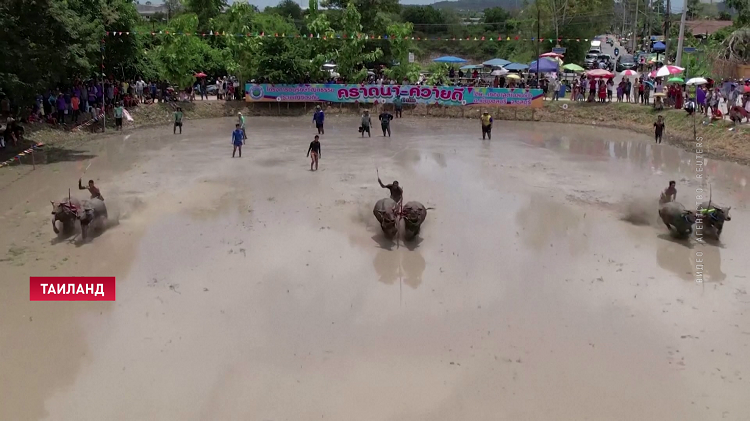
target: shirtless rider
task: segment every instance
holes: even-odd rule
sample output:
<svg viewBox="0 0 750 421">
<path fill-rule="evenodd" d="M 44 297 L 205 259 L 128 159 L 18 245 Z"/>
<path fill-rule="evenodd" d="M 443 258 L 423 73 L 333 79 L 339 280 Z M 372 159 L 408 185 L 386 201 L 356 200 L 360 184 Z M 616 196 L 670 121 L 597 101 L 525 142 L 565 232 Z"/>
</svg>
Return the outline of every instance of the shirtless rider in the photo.
<svg viewBox="0 0 750 421">
<path fill-rule="evenodd" d="M 381 187 L 389 189 L 390 193 L 390 198 L 396 202 L 399 209 L 401 208 L 403 196 L 403 190 L 399 185 L 398 181 L 394 181 L 392 184 L 384 185 L 378 177 L 378 181 Z"/>
<path fill-rule="evenodd" d="M 676 199 L 676 181 L 670 181 L 668 187 L 661 194 L 659 202 L 661 206 L 663 204 L 677 200 Z"/>
<path fill-rule="evenodd" d="M 98 199 L 103 201 L 104 200 L 102 195 L 101 194 L 99 189 L 94 185 L 94 181 L 93 180 L 89 180 L 87 186 L 83 186 L 81 182 L 81 179 L 79 177 L 79 190 L 87 190 L 89 191 L 91 195 L 91 199 L 97 198 Z"/>
</svg>

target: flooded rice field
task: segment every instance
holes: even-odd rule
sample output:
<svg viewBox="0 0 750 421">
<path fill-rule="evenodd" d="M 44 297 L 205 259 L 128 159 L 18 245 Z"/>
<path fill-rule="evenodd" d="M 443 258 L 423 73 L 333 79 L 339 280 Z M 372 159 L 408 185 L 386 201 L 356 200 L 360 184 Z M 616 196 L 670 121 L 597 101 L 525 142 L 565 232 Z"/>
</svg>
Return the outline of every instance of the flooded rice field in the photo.
<svg viewBox="0 0 750 421">
<path fill-rule="evenodd" d="M 675 240 L 657 217 L 657 199 L 670 180 L 677 181 L 677 200 L 693 209 L 697 190 L 696 156 L 632 133 L 595 127 L 496 122 L 492 141 L 482 141 L 477 121 L 429 119 L 394 120 L 392 137 L 359 138 L 356 117 L 327 119 L 319 171 L 311 172 L 305 154 L 315 130 L 308 118 L 250 118 L 243 158 L 231 158 L 232 119 L 186 121 L 183 135 L 172 135 L 170 126 L 127 132 L 78 145 L 32 169 L 26 166 L 0 169 L 0 272 L 0 397 L 0 420 L 584 420 L 674 420 L 745 419 L 750 408 L 750 297 L 746 294 L 750 263 L 745 255 L 750 244 L 748 167 L 708 160 L 703 167 L 714 201 L 733 208 L 720 241 Z M 77 178 L 95 179 L 116 223 L 87 243 L 52 233 L 49 202 L 78 192 Z M 385 240 L 372 212 L 375 201 L 389 194 L 377 184 L 378 172 L 384 183 L 399 180 L 406 200 L 418 200 L 431 208 L 416 242 Z M 29 302 L 29 276 L 117 276 L 117 302 Z"/>
</svg>

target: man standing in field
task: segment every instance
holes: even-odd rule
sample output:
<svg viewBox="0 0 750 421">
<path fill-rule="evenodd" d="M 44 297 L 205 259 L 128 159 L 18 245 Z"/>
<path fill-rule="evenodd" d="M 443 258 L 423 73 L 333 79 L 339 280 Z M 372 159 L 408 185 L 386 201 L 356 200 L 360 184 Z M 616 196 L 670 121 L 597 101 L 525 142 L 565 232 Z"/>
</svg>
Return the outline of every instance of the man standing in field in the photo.
<svg viewBox="0 0 750 421">
<path fill-rule="evenodd" d="M 381 123 L 381 128 L 383 132 L 383 136 L 385 137 L 387 132 L 388 137 L 391 137 L 390 122 L 393 118 L 393 116 L 389 113 L 387 111 L 383 111 L 378 117 Z"/>
<path fill-rule="evenodd" d="M 247 139 L 245 127 L 245 119 L 242 113 L 240 112 L 238 112 L 238 116 L 240 127 L 241 131 L 242 129 L 243 136 L 243 140 L 245 140 Z"/>
<path fill-rule="evenodd" d="M 313 117 L 313 122 L 314 122 L 317 129 L 319 135 L 324 133 L 324 122 L 325 116 L 323 111 L 320 106 L 321 105 L 317 105 Z"/>
<path fill-rule="evenodd" d="M 482 132 L 483 140 L 488 137 L 491 141 L 491 132 L 493 120 L 492 116 L 485 110 L 480 118 L 481 120 Z"/>
<path fill-rule="evenodd" d="M 360 131 L 362 135 L 363 138 L 365 133 L 366 131 L 369 137 L 371 137 L 371 119 L 368 110 L 365 110 L 361 117 L 361 122 Z"/>
<path fill-rule="evenodd" d="M 174 121 L 173 134 L 176 134 L 177 129 L 179 126 L 180 135 L 182 132 L 182 125 L 183 113 L 181 107 L 177 107 L 176 111 L 174 113 Z"/>
<path fill-rule="evenodd" d="M 314 140 L 310 144 L 307 154 L 308 157 L 311 157 L 311 165 L 310 170 L 315 172 L 318 168 L 318 161 L 321 156 L 321 145 L 319 141 L 319 135 L 315 135 Z"/>
<path fill-rule="evenodd" d="M 233 159 L 235 157 L 235 153 L 239 150 L 239 157 L 241 157 L 241 147 L 245 142 L 243 136 L 244 136 L 242 131 L 240 128 L 240 124 L 236 124 L 236 127 L 232 134 L 233 153 L 232 155 Z"/>
<path fill-rule="evenodd" d="M 394 100 L 394 102 L 395 114 L 396 118 L 402 118 L 402 115 L 403 103 L 402 99 L 399 94 Z"/>
</svg>

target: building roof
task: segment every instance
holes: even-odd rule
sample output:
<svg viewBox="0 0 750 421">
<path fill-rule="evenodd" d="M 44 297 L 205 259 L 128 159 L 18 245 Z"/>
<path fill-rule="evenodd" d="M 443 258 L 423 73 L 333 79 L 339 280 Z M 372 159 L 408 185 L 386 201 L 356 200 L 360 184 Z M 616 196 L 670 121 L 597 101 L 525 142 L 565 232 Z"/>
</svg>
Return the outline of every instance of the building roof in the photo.
<svg viewBox="0 0 750 421">
<path fill-rule="evenodd" d="M 168 9 L 165 4 L 153 5 L 149 0 L 145 4 L 141 4 L 137 3 L 136 8 L 138 13 L 143 16 L 147 16 L 152 15 L 156 13 L 166 13 Z"/>
<path fill-rule="evenodd" d="M 719 30 L 732 25 L 732 21 L 699 20 L 693 21 L 685 21 L 686 26 L 691 32 L 693 35 L 712 34 Z"/>
</svg>

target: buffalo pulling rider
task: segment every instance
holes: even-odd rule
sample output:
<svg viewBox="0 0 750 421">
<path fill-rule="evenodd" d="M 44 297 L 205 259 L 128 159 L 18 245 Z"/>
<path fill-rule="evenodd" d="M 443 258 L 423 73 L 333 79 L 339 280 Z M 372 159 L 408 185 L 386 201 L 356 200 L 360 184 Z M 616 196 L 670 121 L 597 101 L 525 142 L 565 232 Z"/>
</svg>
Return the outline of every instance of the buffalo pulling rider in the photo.
<svg viewBox="0 0 750 421">
<path fill-rule="evenodd" d="M 79 177 L 79 190 L 87 190 L 89 191 L 91 195 L 91 199 L 95 198 L 103 201 L 104 200 L 102 195 L 101 195 L 100 191 L 95 185 L 93 180 L 89 180 L 87 186 L 83 186 L 81 182 L 81 179 Z"/>
</svg>

